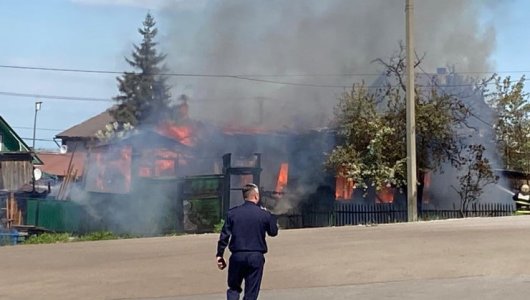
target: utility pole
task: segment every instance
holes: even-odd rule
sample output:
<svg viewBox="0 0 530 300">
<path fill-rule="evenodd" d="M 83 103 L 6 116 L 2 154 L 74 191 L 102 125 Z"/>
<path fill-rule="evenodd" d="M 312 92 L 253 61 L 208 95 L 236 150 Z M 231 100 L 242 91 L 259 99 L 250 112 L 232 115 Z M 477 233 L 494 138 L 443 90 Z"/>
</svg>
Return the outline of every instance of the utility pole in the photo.
<svg viewBox="0 0 530 300">
<path fill-rule="evenodd" d="M 406 67 L 407 71 L 406 94 L 406 112 L 407 160 L 407 203 L 408 221 L 411 222 L 417 221 L 417 187 L 416 164 L 416 134 L 415 115 L 414 70 L 414 41 L 413 37 L 414 33 L 413 28 L 413 23 L 414 7 L 413 0 L 406 0 Z"/>
</svg>

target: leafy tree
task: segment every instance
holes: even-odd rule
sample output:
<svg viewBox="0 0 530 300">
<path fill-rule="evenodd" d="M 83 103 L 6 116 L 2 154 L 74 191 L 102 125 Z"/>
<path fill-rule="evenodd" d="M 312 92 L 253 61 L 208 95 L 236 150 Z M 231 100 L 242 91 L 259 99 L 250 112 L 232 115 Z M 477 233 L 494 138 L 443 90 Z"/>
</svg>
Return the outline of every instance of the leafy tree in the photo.
<svg viewBox="0 0 530 300">
<path fill-rule="evenodd" d="M 343 143 L 335 148 L 328 157 L 327 166 L 365 188 L 370 184 L 378 188 L 390 185 L 400 187 L 406 186 L 406 142 L 405 69 L 405 61 L 403 47 L 400 52 L 388 61 L 376 60 L 386 68 L 385 76 L 377 82 L 379 89 L 355 88 L 340 97 L 336 112 L 338 131 Z M 458 128 L 465 125 L 470 112 L 468 108 L 460 98 L 445 93 L 434 84 L 429 86 L 419 84 L 415 87 L 417 150 L 417 163 L 420 187 L 418 195 L 421 204 L 424 171 L 437 171 L 444 162 L 449 162 L 456 167 L 461 166 L 460 147 L 462 140 L 458 133 Z M 420 58 L 415 65 L 417 67 L 422 63 Z"/>
<path fill-rule="evenodd" d="M 170 107 L 170 94 L 166 76 L 161 75 L 166 69 L 163 63 L 167 55 L 158 52 L 156 48 L 157 43 L 154 41 L 158 31 L 155 27 L 156 23 L 153 17 L 148 13 L 143 23 L 143 27 L 138 29 L 143 39 L 140 45 L 134 45 L 134 49 L 130 58 L 126 58 L 127 63 L 136 70 L 132 72 L 126 72 L 121 76 L 117 78 L 119 91 L 120 94 L 114 98 L 117 104 L 110 112 L 119 123 L 129 123 L 134 126 L 144 123 L 155 123 L 159 120 L 168 118 L 167 114 Z"/>
<path fill-rule="evenodd" d="M 483 192 L 485 186 L 497 182 L 497 178 L 493 172 L 489 160 L 484 155 L 485 148 L 481 145 L 472 144 L 467 146 L 463 149 L 464 154 L 461 157 L 461 162 L 460 171 L 464 171 L 457 177 L 459 183 L 458 187 L 450 186 L 456 191 L 460 198 L 460 212 L 463 217 L 465 216 L 470 204 L 476 203 Z"/>
<path fill-rule="evenodd" d="M 100 130 L 97 131 L 95 135 L 101 142 L 107 142 L 114 139 L 118 139 L 123 138 L 126 134 L 131 132 L 131 131 L 135 128 L 129 124 L 131 123 L 127 123 L 121 124 L 116 121 L 106 125 L 104 129 Z"/>
<path fill-rule="evenodd" d="M 496 112 L 496 121 L 494 127 L 498 146 L 503 158 L 505 168 L 514 170 L 530 172 L 530 163 L 527 157 L 530 155 L 530 104 L 528 100 L 528 94 L 524 92 L 524 88 L 525 76 L 521 77 L 517 82 L 513 82 L 510 77 L 502 78 L 498 75 L 495 79 L 495 90 L 487 94 L 490 104 Z"/>
<path fill-rule="evenodd" d="M 366 189 L 369 183 L 374 185 L 378 188 L 388 184 L 400 186 L 405 183 L 406 173 L 406 156 L 401 156 L 400 146 L 388 141 L 396 139 L 396 128 L 385 122 L 385 116 L 377 112 L 377 98 L 373 93 L 369 93 L 364 84 L 357 87 L 353 87 L 351 91 L 343 94 L 336 109 L 336 120 L 339 125 L 338 133 L 343 142 L 335 148 L 328 157 L 327 165 L 337 171 L 340 175 L 352 180 L 358 185 Z"/>
</svg>

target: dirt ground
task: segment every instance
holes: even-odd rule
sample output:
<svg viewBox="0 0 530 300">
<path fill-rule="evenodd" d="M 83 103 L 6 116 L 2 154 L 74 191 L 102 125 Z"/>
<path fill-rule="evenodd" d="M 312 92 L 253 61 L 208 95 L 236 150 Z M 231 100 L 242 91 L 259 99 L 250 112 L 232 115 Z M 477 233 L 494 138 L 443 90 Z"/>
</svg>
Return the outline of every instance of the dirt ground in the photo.
<svg viewBox="0 0 530 300">
<path fill-rule="evenodd" d="M 394 299 L 530 299 L 530 269 L 528 265 L 530 249 L 530 216 L 480 218 L 385 225 L 289 230 L 281 231 L 278 237 L 269 239 L 269 249 L 260 299 Z M 225 289 L 226 271 L 216 270 L 215 257 L 217 234 L 198 235 L 60 244 L 7 246 L 0 248 L 0 299 L 222 299 Z"/>
</svg>

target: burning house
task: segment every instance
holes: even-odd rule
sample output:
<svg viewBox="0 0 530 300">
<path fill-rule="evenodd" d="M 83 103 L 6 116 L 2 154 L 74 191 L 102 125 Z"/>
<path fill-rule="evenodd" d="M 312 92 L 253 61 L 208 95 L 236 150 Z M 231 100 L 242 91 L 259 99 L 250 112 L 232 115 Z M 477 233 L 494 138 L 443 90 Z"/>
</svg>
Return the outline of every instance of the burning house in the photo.
<svg viewBox="0 0 530 300">
<path fill-rule="evenodd" d="M 323 169 L 326 156 L 337 143 L 337 132 L 331 129 L 313 130 L 266 130 L 258 126 L 217 126 L 210 123 L 196 121 L 187 117 L 187 103 L 179 122 L 168 121 L 153 125 L 140 127 L 125 133 L 121 137 L 95 143 L 91 137 L 81 183 L 71 195 L 71 199 L 86 207 L 97 224 L 109 229 L 119 231 L 142 232 L 147 234 L 168 231 L 211 229 L 227 209 L 242 202 L 239 187 L 249 182 L 257 182 L 262 189 L 263 201 L 279 214 L 294 214 L 307 207 L 320 210 L 331 209 L 336 200 L 360 203 L 391 203 L 404 206 L 405 196 L 393 187 L 383 187 L 379 190 L 371 189 L 367 191 L 355 188 L 355 183 Z M 433 201 L 431 188 L 432 174 L 425 174 L 423 201 L 426 205 Z M 204 219 L 193 215 L 192 210 L 200 210 Z M 77 126 L 76 130 L 83 130 L 82 126 Z"/>
<path fill-rule="evenodd" d="M 91 119 L 62 133 L 64 137 L 63 144 L 86 149 L 86 158 L 80 182 L 71 193 L 70 199 L 86 207 L 96 227 L 119 231 L 153 233 L 184 230 L 193 231 L 210 230 L 226 210 L 242 201 L 239 187 L 249 182 L 256 182 L 261 186 L 264 203 L 272 207 L 277 214 L 295 214 L 304 209 L 329 210 L 338 201 L 365 204 L 391 204 L 405 208 L 405 195 L 396 188 L 389 186 L 364 190 L 356 188 L 355 182 L 328 171 L 324 167 L 326 156 L 338 142 L 337 132 L 332 129 L 271 129 L 262 121 L 265 117 L 262 105 L 258 105 L 257 114 L 259 118 L 238 125 L 222 126 L 204 121 L 197 121 L 188 116 L 188 105 L 186 101 L 179 107 L 179 121 L 165 121 L 125 132 L 121 136 L 103 141 L 96 138 L 96 133 L 107 125 L 108 113 Z M 448 195 L 447 186 L 440 188 L 439 182 L 449 182 L 444 176 L 456 176 L 450 171 L 442 175 L 423 171 L 422 204 L 439 207 L 441 201 L 454 200 L 454 195 Z M 424 85 L 460 86 L 468 90 L 455 92 L 457 96 L 472 90 L 470 86 L 464 87 L 457 76 L 440 69 L 437 74 L 422 74 L 419 82 Z M 459 129 L 460 134 L 481 142 L 492 141 L 488 130 L 481 130 L 477 136 L 465 131 L 481 127 L 478 118 L 472 118 L 468 128 Z M 470 94 L 465 98 L 471 105 L 473 113 L 484 117 L 491 113 L 480 94 Z M 384 75 L 374 85 L 383 85 Z"/>
<path fill-rule="evenodd" d="M 334 133 L 326 131 L 310 131 L 303 133 L 269 132 L 262 130 L 225 128 L 189 121 L 186 125 L 167 122 L 134 130 L 121 138 L 102 143 L 89 149 L 81 186 L 71 195 L 72 199 L 87 207 L 94 217 L 114 230 L 139 232 L 146 230 L 148 234 L 161 231 L 184 230 L 200 226 L 201 220 L 190 226 L 189 205 L 200 206 L 210 200 L 210 211 L 202 214 L 212 214 L 219 221 L 224 211 L 242 202 L 240 186 L 249 182 L 256 182 L 261 186 L 269 205 L 274 205 L 280 214 L 296 208 L 303 198 L 317 190 L 318 185 L 327 184 L 327 190 L 333 193 L 333 176 L 323 176 L 324 153 L 334 145 Z M 152 223 L 156 220 L 168 219 L 170 224 L 162 225 Z M 162 216 L 169 211 L 171 216 Z M 206 201 L 194 201 L 201 198 Z"/>
</svg>

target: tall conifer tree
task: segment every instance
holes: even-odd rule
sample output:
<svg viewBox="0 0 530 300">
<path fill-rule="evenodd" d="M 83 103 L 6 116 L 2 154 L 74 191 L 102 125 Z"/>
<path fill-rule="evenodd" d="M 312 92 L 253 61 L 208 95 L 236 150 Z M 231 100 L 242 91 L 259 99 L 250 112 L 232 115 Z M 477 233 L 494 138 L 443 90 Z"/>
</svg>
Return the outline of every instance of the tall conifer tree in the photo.
<svg viewBox="0 0 530 300">
<path fill-rule="evenodd" d="M 130 58 L 126 58 L 127 63 L 135 70 L 131 72 L 126 72 L 121 76 L 117 78 L 119 91 L 119 95 L 113 99 L 118 103 L 110 112 L 116 120 L 121 123 L 129 123 L 133 125 L 146 124 L 152 124 L 162 120 L 166 119 L 170 101 L 170 94 L 166 76 L 161 75 L 166 69 L 163 63 L 167 55 L 157 52 L 155 38 L 158 32 L 154 18 L 148 12 L 142 26 L 138 31 L 144 37 L 140 45 L 134 45 L 134 49 Z"/>
</svg>

